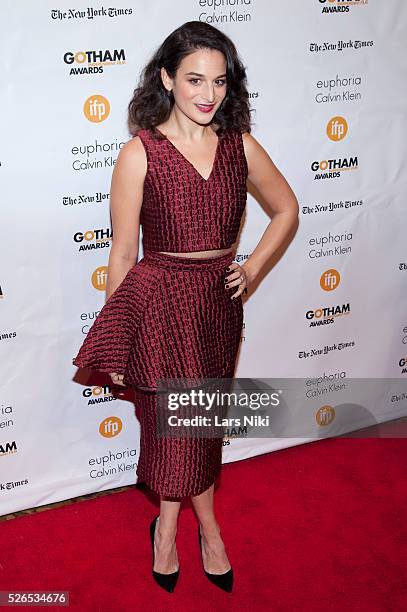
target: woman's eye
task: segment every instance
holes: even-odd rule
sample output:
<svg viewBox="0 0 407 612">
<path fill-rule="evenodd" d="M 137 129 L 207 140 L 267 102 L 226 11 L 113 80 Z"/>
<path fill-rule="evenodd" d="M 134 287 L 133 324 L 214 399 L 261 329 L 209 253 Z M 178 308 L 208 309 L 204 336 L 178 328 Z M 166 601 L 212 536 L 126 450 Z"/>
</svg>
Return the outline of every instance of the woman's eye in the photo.
<svg viewBox="0 0 407 612">
<path fill-rule="evenodd" d="M 220 79 L 215 82 L 219 85 L 222 86 L 226 83 L 226 80 L 224 79 Z M 199 79 L 190 79 L 189 81 L 195 84 L 199 81 L 201 80 Z"/>
</svg>

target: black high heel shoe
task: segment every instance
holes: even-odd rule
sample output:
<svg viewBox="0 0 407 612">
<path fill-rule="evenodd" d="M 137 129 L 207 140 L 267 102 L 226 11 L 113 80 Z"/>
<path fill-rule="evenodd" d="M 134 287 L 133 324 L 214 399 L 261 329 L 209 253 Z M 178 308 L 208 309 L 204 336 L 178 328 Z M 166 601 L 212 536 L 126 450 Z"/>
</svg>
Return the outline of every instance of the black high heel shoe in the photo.
<svg viewBox="0 0 407 612">
<path fill-rule="evenodd" d="M 158 585 L 165 589 L 168 592 L 173 592 L 177 582 L 179 575 L 180 569 L 174 572 L 169 574 L 164 574 L 156 571 L 152 569 L 152 573 L 153 576 Z M 155 556 L 154 545 L 154 538 L 156 525 L 159 515 L 157 515 L 153 520 L 150 526 L 150 537 L 152 546 L 153 556 L 153 563 L 152 568 L 154 567 Z"/>
<path fill-rule="evenodd" d="M 198 536 L 201 554 L 201 559 L 204 572 L 208 579 L 215 585 L 227 592 L 232 592 L 233 584 L 233 571 L 232 567 L 226 572 L 222 574 L 216 574 L 210 573 L 206 571 L 203 565 L 202 552 L 202 537 L 200 531 L 200 527 L 198 523 Z"/>
</svg>

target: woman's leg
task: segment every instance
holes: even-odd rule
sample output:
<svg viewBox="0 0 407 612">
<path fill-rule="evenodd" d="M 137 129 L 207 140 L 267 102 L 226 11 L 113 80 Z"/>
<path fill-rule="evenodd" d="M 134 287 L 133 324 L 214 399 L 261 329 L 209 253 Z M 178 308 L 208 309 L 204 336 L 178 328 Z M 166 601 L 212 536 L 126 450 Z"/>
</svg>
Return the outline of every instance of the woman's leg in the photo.
<svg viewBox="0 0 407 612">
<path fill-rule="evenodd" d="M 214 483 L 208 489 L 199 495 L 190 497 L 199 520 L 202 539 L 202 556 L 204 567 L 209 573 L 220 574 L 227 572 L 231 566 L 228 559 L 222 539 L 220 535 L 220 528 L 214 513 Z"/>
<path fill-rule="evenodd" d="M 169 501 L 162 497 L 160 498 L 160 515 L 156 525 L 155 536 L 155 561 L 153 569 L 158 572 L 163 573 L 174 573 L 179 567 L 178 559 L 175 540 L 177 531 L 177 523 L 181 502 L 179 501 Z"/>
</svg>

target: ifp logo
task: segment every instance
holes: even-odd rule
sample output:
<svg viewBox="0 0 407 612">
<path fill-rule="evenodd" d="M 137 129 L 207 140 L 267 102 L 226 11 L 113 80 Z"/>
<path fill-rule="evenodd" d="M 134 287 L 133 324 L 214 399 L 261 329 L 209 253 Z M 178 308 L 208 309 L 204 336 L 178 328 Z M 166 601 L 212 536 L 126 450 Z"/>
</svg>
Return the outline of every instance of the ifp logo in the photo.
<svg viewBox="0 0 407 612">
<path fill-rule="evenodd" d="M 99 94 L 95 94 L 89 97 L 88 97 L 84 104 L 83 110 L 85 115 L 88 120 L 94 123 L 99 123 L 104 121 L 109 116 L 110 112 L 110 105 L 108 100 L 103 96 Z"/>
<path fill-rule="evenodd" d="M 340 273 L 335 269 L 328 269 L 321 274 L 320 281 L 320 286 L 323 290 L 327 291 L 331 291 L 337 288 L 340 282 Z"/>
<path fill-rule="evenodd" d="M 108 438 L 116 437 L 122 430 L 122 422 L 120 418 L 115 416 L 109 416 L 104 419 L 100 424 L 99 428 L 99 432 L 103 437 Z"/>
<path fill-rule="evenodd" d="M 335 410 L 332 406 L 328 405 L 323 405 L 317 412 L 315 416 L 317 424 L 320 426 L 326 426 L 330 424 L 335 418 Z"/>
<path fill-rule="evenodd" d="M 101 266 L 97 268 L 92 274 L 91 281 L 94 288 L 98 290 L 102 291 L 106 290 L 107 277 L 107 273 L 108 267 L 106 266 Z"/>
<path fill-rule="evenodd" d="M 339 141 L 343 140 L 346 136 L 348 131 L 348 126 L 347 122 L 345 118 L 340 116 L 335 116 L 330 119 L 326 127 L 326 132 L 328 137 L 333 141 Z"/>
</svg>

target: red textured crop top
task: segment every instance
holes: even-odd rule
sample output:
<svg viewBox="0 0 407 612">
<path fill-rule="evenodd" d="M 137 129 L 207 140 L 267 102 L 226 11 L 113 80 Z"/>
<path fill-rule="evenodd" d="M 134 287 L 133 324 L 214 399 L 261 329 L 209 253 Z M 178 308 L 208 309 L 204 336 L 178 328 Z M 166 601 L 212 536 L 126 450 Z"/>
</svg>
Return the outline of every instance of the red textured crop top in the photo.
<svg viewBox="0 0 407 612">
<path fill-rule="evenodd" d="M 248 171 L 241 132 L 233 128 L 227 128 L 218 140 L 214 163 L 207 181 L 164 134 L 141 128 L 136 135 L 140 137 L 145 149 L 147 160 L 147 171 L 144 183 L 143 200 L 140 215 L 143 250 L 175 252 L 187 252 L 228 248 L 234 243 L 237 237 L 247 198 L 246 182 Z"/>
</svg>

